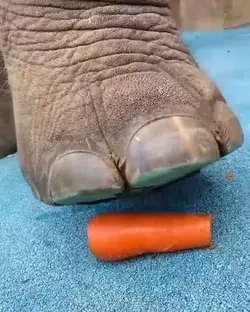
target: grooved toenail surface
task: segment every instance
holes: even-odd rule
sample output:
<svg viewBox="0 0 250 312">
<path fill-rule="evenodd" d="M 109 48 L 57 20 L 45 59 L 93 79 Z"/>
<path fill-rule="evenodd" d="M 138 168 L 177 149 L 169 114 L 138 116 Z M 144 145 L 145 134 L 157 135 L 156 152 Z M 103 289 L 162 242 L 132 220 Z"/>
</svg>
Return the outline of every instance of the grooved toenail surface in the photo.
<svg viewBox="0 0 250 312">
<path fill-rule="evenodd" d="M 215 106 L 214 113 L 214 118 L 217 124 L 220 137 L 219 143 L 222 156 L 229 154 L 241 147 L 244 141 L 244 134 L 238 119 L 234 113 L 228 105 L 224 102 L 218 101 Z"/>
<path fill-rule="evenodd" d="M 121 192 L 122 186 L 121 180 L 119 179 L 118 172 L 115 172 L 114 168 L 109 168 L 98 156 L 86 153 L 76 152 L 67 154 L 58 159 L 52 167 L 51 175 L 49 181 L 49 187 L 53 202 L 60 204 L 89 202 L 116 197 L 114 196 Z M 117 177 L 113 177 L 115 173 Z"/>
<path fill-rule="evenodd" d="M 220 156 L 218 146 L 211 132 L 204 127 L 200 122 L 192 118 L 184 117 L 172 117 L 158 120 L 146 125 L 136 133 L 129 146 L 126 167 L 126 176 L 129 182 L 132 187 L 148 187 L 161 185 L 183 177 L 188 174 L 196 171 L 208 164 L 218 160 Z"/>
</svg>

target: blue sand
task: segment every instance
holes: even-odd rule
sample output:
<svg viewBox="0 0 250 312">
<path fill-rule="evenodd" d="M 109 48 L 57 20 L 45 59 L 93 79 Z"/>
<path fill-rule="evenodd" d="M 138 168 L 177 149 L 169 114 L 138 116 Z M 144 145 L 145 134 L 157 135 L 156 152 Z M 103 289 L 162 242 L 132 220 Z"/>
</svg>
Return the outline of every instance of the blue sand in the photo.
<svg viewBox="0 0 250 312">
<path fill-rule="evenodd" d="M 199 174 L 147 195 L 128 200 L 89 206 L 54 208 L 40 203 L 34 199 L 29 188 L 22 178 L 16 156 L 0 160 L 0 312 L 43 312 L 56 311 L 72 312 L 76 311 L 101 312 L 176 312 L 181 311 L 194 312 L 237 312 L 250 311 L 249 241 L 250 199 L 250 27 L 225 31 L 202 33 L 198 32 L 183 33 L 184 39 L 199 64 L 219 86 L 228 102 L 238 115 L 244 129 L 245 137 L 245 146 L 238 151 L 204 170 Z M 214 231 L 213 238 L 215 249 L 189 251 L 175 254 L 151 255 L 120 263 L 102 263 L 90 255 L 87 245 L 86 230 L 89 220 L 95 215 L 108 211 L 132 211 L 167 211 L 206 212 L 214 215 Z M 233 172 L 234 179 L 228 181 L 225 176 L 228 171 Z"/>
</svg>

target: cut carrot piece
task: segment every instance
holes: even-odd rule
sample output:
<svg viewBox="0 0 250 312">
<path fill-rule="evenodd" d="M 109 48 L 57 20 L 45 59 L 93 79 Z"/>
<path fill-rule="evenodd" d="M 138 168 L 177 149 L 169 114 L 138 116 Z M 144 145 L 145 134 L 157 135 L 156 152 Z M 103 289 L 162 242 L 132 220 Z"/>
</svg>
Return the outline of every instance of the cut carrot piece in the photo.
<svg viewBox="0 0 250 312">
<path fill-rule="evenodd" d="M 178 251 L 188 249 L 209 247 L 211 243 L 212 221 L 211 215 L 201 214 L 180 214 L 158 213 L 111 213 L 98 216 L 91 220 L 88 229 L 88 236 L 89 248 L 93 255 L 102 260 L 114 261 L 118 260 L 122 260 L 148 253 L 158 253 Z"/>
</svg>

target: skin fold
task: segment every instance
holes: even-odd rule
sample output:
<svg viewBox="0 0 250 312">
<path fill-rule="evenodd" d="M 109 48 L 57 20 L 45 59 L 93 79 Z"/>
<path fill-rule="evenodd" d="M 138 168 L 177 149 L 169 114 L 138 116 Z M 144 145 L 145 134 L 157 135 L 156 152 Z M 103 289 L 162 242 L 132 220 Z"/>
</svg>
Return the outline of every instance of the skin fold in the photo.
<svg viewBox="0 0 250 312">
<path fill-rule="evenodd" d="M 50 204 L 93 202 L 121 196 L 170 182 L 189 174 L 235 150 L 243 144 L 243 134 L 238 121 L 218 89 L 199 68 L 182 42 L 172 15 L 172 10 L 168 0 L 114 0 L 110 1 L 30 0 L 0 0 L 0 43 L 4 64 L 1 74 L 7 73 L 7 77 L 0 78 L 10 87 L 9 100 L 0 98 L 0 141 L 3 136 L 8 143 L 0 145 L 0 156 L 4 156 L 15 150 L 14 127 L 16 131 L 17 144 L 22 172 L 37 198 Z M 13 120 L 10 93 L 13 101 L 15 126 Z"/>
</svg>

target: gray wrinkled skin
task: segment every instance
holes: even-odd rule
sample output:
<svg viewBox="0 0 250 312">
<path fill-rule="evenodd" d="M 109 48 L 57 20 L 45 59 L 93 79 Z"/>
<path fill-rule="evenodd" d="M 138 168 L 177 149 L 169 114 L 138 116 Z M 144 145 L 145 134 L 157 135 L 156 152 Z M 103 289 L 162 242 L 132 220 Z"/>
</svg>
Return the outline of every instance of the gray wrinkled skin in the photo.
<svg viewBox="0 0 250 312">
<path fill-rule="evenodd" d="M 112 178 L 106 177 L 112 185 L 124 187 L 127 183 L 122 167 L 126 161 L 129 142 L 134 135 L 142 126 L 155 120 L 172 116 L 186 116 L 200 121 L 215 136 L 222 155 L 229 153 L 232 127 L 226 115 L 234 116 L 228 109 L 222 96 L 216 86 L 200 71 L 179 37 L 168 0 L 114 0 L 110 1 L 36 0 L 0 0 L 0 42 L 13 101 L 18 149 L 23 173 L 37 197 L 46 202 L 53 203 L 50 187 L 51 169 L 56 160 L 63 155 L 78 151 L 97 156 L 105 163 Z M 0 111 L 5 111 L 0 117 L 0 124 L 6 123 L 7 115 L 11 116 L 11 104 L 6 112 L 6 100 L 0 100 Z M 0 128 L 0 138 L 11 133 L 7 139 L 13 148 L 13 131 Z M 0 145 L 0 155 L 5 156 L 9 147 Z M 14 124 L 9 116 L 8 126 Z M 64 179 L 57 174 L 57 179 Z M 90 178 L 85 180 L 91 184 Z"/>
</svg>

